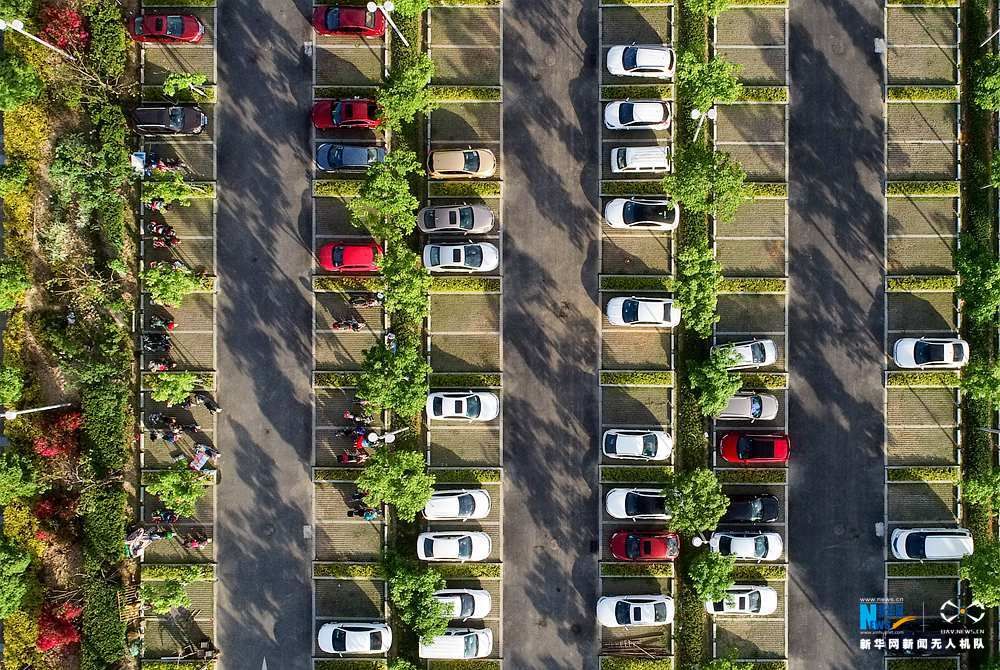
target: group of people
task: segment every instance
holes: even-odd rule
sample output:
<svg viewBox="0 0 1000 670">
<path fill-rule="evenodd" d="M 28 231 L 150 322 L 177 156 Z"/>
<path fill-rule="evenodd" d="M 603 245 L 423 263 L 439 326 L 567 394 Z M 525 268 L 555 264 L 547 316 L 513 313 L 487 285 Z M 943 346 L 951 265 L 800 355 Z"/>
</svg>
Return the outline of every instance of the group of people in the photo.
<svg viewBox="0 0 1000 670">
<path fill-rule="evenodd" d="M 149 431 L 149 438 L 152 442 L 161 439 L 170 444 L 174 444 L 178 438 L 186 432 L 194 433 L 201 430 L 201 426 L 196 422 L 188 423 L 180 423 L 176 417 L 171 415 L 165 415 L 161 413 L 151 413 L 148 417 L 149 422 L 155 427 Z"/>
<path fill-rule="evenodd" d="M 370 439 L 369 433 L 375 420 L 371 414 L 366 413 L 363 407 L 355 413 L 349 409 L 344 412 L 343 417 L 347 425 L 338 432 L 342 437 L 353 438 L 353 445 L 338 456 L 338 462 L 342 464 L 364 464 L 370 456 L 366 449 L 375 445 Z"/>
<path fill-rule="evenodd" d="M 154 222 L 147 223 L 146 229 L 147 233 L 153 237 L 153 246 L 156 248 L 171 248 L 180 244 L 180 240 L 177 235 L 173 227 L 164 222 Z"/>
<path fill-rule="evenodd" d="M 359 517 L 367 521 L 373 521 L 377 519 L 381 516 L 381 512 L 377 509 L 368 505 L 364 500 L 365 493 L 358 491 L 350 496 L 349 503 L 350 508 L 347 511 L 347 518 Z"/>
<path fill-rule="evenodd" d="M 172 523 L 176 522 L 177 514 L 167 511 L 152 514 L 152 519 L 155 525 L 150 527 L 138 526 L 127 535 L 125 540 L 126 554 L 129 558 L 141 558 L 146 548 L 154 542 L 169 539 L 177 539 L 182 547 L 186 549 L 201 549 L 212 543 L 212 539 L 203 529 L 195 529 L 179 535 L 173 528 Z M 169 518 L 173 521 L 156 522 L 157 515 L 161 518 Z"/>
</svg>

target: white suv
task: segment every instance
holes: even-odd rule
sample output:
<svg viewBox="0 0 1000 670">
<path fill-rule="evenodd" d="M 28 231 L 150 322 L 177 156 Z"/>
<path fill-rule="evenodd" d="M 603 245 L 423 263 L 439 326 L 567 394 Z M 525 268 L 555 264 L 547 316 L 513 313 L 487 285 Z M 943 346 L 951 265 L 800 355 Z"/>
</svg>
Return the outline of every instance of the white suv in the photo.
<svg viewBox="0 0 1000 670">
<path fill-rule="evenodd" d="M 970 531 L 962 528 L 915 528 L 913 529 L 895 529 L 891 536 L 891 548 L 894 558 L 901 560 L 958 560 L 973 553 L 973 539 Z"/>
</svg>

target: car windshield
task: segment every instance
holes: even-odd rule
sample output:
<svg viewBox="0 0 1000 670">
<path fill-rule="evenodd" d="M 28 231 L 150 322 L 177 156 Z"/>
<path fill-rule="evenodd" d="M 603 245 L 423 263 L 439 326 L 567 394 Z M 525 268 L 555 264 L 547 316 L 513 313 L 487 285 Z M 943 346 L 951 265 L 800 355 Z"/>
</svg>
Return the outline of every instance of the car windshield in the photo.
<svg viewBox="0 0 1000 670">
<path fill-rule="evenodd" d="M 424 539 L 424 552 L 427 557 L 434 557 L 434 542 L 431 538 Z"/>
<path fill-rule="evenodd" d="M 332 636 L 332 646 L 334 650 L 341 651 L 346 651 L 346 633 L 343 629 L 335 629 Z"/>
<path fill-rule="evenodd" d="M 483 255 L 482 250 L 479 246 L 471 245 L 466 247 L 465 248 L 465 265 L 469 267 L 480 267 L 483 262 Z"/>
<path fill-rule="evenodd" d="M 610 433 L 605 436 L 604 441 L 605 452 L 609 454 L 617 454 L 616 446 L 617 438 L 613 433 Z"/>
<path fill-rule="evenodd" d="M 342 103 L 338 103 L 333 106 L 332 113 L 332 120 L 334 125 L 338 125 L 342 123 L 343 119 L 343 114 L 344 108 Z"/>
<path fill-rule="evenodd" d="M 622 58 L 624 69 L 627 71 L 636 69 L 637 65 L 637 59 L 638 49 L 635 47 L 629 47 L 624 50 Z"/>
<path fill-rule="evenodd" d="M 464 171 L 469 172 L 478 172 L 480 167 L 480 158 L 478 152 L 472 151 L 466 151 L 464 154 Z"/>
<path fill-rule="evenodd" d="M 382 646 L 382 635 L 380 631 L 372 631 L 370 635 L 370 650 L 375 651 L 381 650 Z"/>
<path fill-rule="evenodd" d="M 774 443 L 770 440 L 756 439 L 748 436 L 744 436 L 739 439 L 737 450 L 737 454 L 740 459 L 749 459 L 772 458 L 774 455 Z"/>
<path fill-rule="evenodd" d="M 367 150 L 367 162 L 369 166 L 378 162 L 379 154 L 379 149 L 376 147 L 369 147 Z"/>
<path fill-rule="evenodd" d="M 730 554 L 732 549 L 732 538 L 729 536 L 721 536 L 719 543 L 719 553 L 726 555 Z"/>
<path fill-rule="evenodd" d="M 763 516 L 763 503 L 761 498 L 753 498 L 749 503 L 748 507 L 749 513 L 749 517 L 753 520 L 760 520 Z"/>
<path fill-rule="evenodd" d="M 465 658 L 475 658 L 478 654 L 478 637 L 475 635 L 466 635 L 464 642 L 465 642 L 464 647 Z"/>
<path fill-rule="evenodd" d="M 424 215 L 424 224 L 426 228 L 431 229 L 436 228 L 436 218 L 434 210 L 427 210 Z"/>
<path fill-rule="evenodd" d="M 926 546 L 926 539 L 924 535 L 920 533 L 912 533 L 907 536 L 905 544 L 906 554 L 911 558 L 925 558 L 926 554 L 925 550 Z"/>
<path fill-rule="evenodd" d="M 143 24 L 144 20 L 141 16 L 135 18 L 134 23 L 134 31 L 136 35 L 143 35 Z"/>
<path fill-rule="evenodd" d="M 440 247 L 436 246 L 432 246 L 430 250 L 430 266 L 436 266 L 440 265 L 441 260 L 440 255 Z"/>
<path fill-rule="evenodd" d="M 474 612 L 474 600 L 472 596 L 468 594 L 462 594 L 459 596 L 460 606 L 460 610 L 459 617 L 470 617 Z"/>
<path fill-rule="evenodd" d="M 471 558 L 473 545 L 471 538 L 467 537 L 461 537 L 458 542 L 458 556 L 461 558 Z"/>
<path fill-rule="evenodd" d="M 625 300 L 622 306 L 622 318 L 625 323 L 632 323 L 638 321 L 639 302 L 635 300 Z"/>
<path fill-rule="evenodd" d="M 922 365 L 930 363 L 938 363 L 944 361 L 945 345 L 918 341 L 914 347 L 914 359 L 915 363 Z"/>
<path fill-rule="evenodd" d="M 340 21 L 339 20 L 340 9 L 336 7 L 328 9 L 326 16 L 326 25 L 327 29 L 332 30 L 336 29 L 339 25 Z"/>
<path fill-rule="evenodd" d="M 762 401 L 760 397 L 755 395 L 750 398 L 750 413 L 752 418 L 759 418 L 762 414 Z"/>
<path fill-rule="evenodd" d="M 440 397 L 435 397 L 432 402 L 432 408 L 434 416 L 441 416 L 443 413 L 443 399 Z"/>
<path fill-rule="evenodd" d="M 375 13 L 371 12 L 366 12 L 365 23 L 366 27 L 373 28 L 375 24 Z"/>
<path fill-rule="evenodd" d="M 766 360 L 765 355 L 765 349 L 763 343 L 759 342 L 755 342 L 750 346 L 751 350 L 752 361 L 755 363 L 762 363 Z"/>
<path fill-rule="evenodd" d="M 631 622 L 630 615 L 630 604 L 623 600 L 616 603 L 615 608 L 615 617 L 618 624 L 627 624 Z"/>
<path fill-rule="evenodd" d="M 344 262 L 344 247 L 341 246 L 337 246 L 333 248 L 332 258 L 334 266 L 342 266 Z"/>
<path fill-rule="evenodd" d="M 757 558 L 762 558 L 766 556 L 768 548 L 767 538 L 763 536 L 759 536 L 754 539 L 754 556 Z"/>
<path fill-rule="evenodd" d="M 626 537 L 625 548 L 625 553 L 628 558 L 633 559 L 637 558 L 640 554 L 640 550 L 642 542 L 638 536 L 630 535 Z"/>
<path fill-rule="evenodd" d="M 747 598 L 748 602 L 749 610 L 753 612 L 758 612 L 761 608 L 761 597 L 759 592 L 755 591 L 749 593 Z"/>
<path fill-rule="evenodd" d="M 634 121 L 634 105 L 630 103 L 624 103 L 619 106 L 619 119 L 621 124 L 628 125 Z"/>
<path fill-rule="evenodd" d="M 623 171 L 627 166 L 626 152 L 623 150 L 619 150 L 617 154 L 617 167 Z"/>
<path fill-rule="evenodd" d="M 179 130 L 183 127 L 184 111 L 182 107 L 172 107 L 169 111 L 169 123 L 170 127 Z"/>
<path fill-rule="evenodd" d="M 634 214 L 635 220 L 647 221 L 664 223 L 668 222 L 668 211 L 671 215 L 673 210 L 669 210 L 665 205 L 659 205 L 638 203 L 634 203 Z"/>
<path fill-rule="evenodd" d="M 458 222 L 459 228 L 466 230 L 470 230 L 473 228 L 474 218 L 472 207 L 464 207 L 459 210 L 458 214 L 459 218 Z"/>
<path fill-rule="evenodd" d="M 183 32 L 183 19 L 179 16 L 167 16 L 167 34 L 171 36 L 180 36 Z"/>
<path fill-rule="evenodd" d="M 657 449 L 657 439 L 655 435 L 648 434 L 643 436 L 642 441 L 642 455 L 648 457 L 652 457 L 656 455 Z"/>
<path fill-rule="evenodd" d="M 466 399 L 465 416 L 468 418 L 474 418 L 478 417 L 481 411 L 481 400 L 476 396 L 471 396 Z"/>
<path fill-rule="evenodd" d="M 631 492 L 626 495 L 625 504 L 625 512 L 630 516 L 634 516 L 656 514 L 662 514 L 664 510 L 664 498 L 657 496 L 653 496 L 641 495 Z"/>
<path fill-rule="evenodd" d="M 475 504 L 473 496 L 468 494 L 463 494 L 458 497 L 458 514 L 461 516 L 469 516 L 474 512 Z"/>
<path fill-rule="evenodd" d="M 658 602 L 653 604 L 654 616 L 654 620 L 657 622 L 665 622 L 667 619 L 667 607 L 665 603 L 661 602 Z"/>
</svg>

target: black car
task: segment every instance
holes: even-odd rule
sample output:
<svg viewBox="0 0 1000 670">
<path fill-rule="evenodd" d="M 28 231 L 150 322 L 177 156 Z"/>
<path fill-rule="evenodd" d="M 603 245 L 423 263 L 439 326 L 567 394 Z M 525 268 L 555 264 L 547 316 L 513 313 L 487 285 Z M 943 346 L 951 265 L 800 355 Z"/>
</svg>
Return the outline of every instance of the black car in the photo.
<svg viewBox="0 0 1000 670">
<path fill-rule="evenodd" d="M 132 119 L 136 132 L 141 135 L 164 135 L 197 134 L 202 132 L 208 123 L 208 117 L 197 105 L 191 105 L 152 104 L 139 107 L 132 112 Z"/>
<path fill-rule="evenodd" d="M 778 498 L 772 495 L 762 495 L 747 494 L 730 496 L 730 505 L 719 523 L 771 523 L 778 519 L 780 511 L 780 504 Z"/>
</svg>

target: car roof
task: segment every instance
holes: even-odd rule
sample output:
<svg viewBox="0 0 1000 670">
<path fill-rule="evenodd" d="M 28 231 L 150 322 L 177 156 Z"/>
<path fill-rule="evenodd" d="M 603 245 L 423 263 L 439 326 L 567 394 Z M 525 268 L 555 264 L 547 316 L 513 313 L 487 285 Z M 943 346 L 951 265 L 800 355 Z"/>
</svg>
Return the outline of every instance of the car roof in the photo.
<svg viewBox="0 0 1000 670">
<path fill-rule="evenodd" d="M 343 245 L 344 253 L 344 264 L 349 265 L 367 265 L 373 263 L 375 256 L 374 249 L 369 245 L 348 245 Z"/>
<path fill-rule="evenodd" d="M 657 123 L 663 121 L 665 116 L 665 109 L 663 104 L 658 102 L 641 101 L 631 102 L 634 117 L 636 121 L 651 123 Z"/>
<path fill-rule="evenodd" d="M 925 540 L 925 553 L 928 558 L 939 557 L 953 557 L 971 554 L 973 549 L 973 542 L 971 537 L 966 534 L 955 531 L 936 532 L 927 536 Z"/>
<path fill-rule="evenodd" d="M 441 151 L 435 151 L 432 156 L 433 166 L 436 171 L 453 171 L 464 170 L 465 162 L 464 154 L 467 150 L 445 150 Z"/>
</svg>

